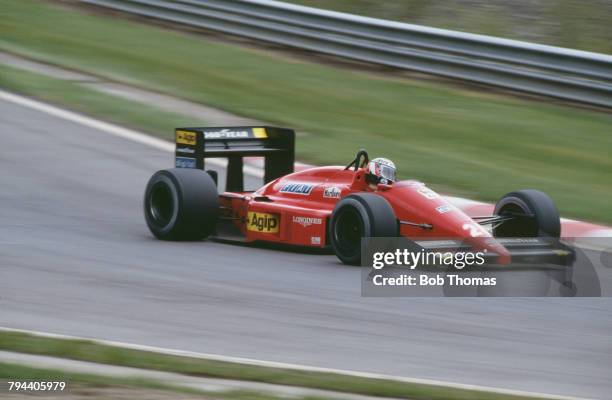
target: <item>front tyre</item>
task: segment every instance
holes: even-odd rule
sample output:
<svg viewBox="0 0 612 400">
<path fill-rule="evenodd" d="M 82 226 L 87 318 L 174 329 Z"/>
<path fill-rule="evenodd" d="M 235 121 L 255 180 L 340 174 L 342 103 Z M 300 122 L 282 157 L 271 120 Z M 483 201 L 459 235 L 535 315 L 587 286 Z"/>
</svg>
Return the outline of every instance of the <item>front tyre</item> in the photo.
<svg viewBox="0 0 612 400">
<path fill-rule="evenodd" d="M 217 189 L 213 180 L 208 174 L 201 170 L 177 168 L 158 171 L 150 179 L 146 187 L 144 197 L 144 211 L 146 223 L 155 237 L 164 240 L 198 240 L 209 236 L 214 230 L 217 219 L 219 207 Z"/>
<path fill-rule="evenodd" d="M 502 216 L 510 216 L 514 218 L 500 224 L 493 231 L 495 237 L 546 237 L 559 238 L 561 229 L 560 218 L 558 210 L 552 199 L 543 192 L 535 190 L 520 190 L 514 192 L 508 193 L 499 200 L 495 207 L 494 214 Z"/>
<path fill-rule="evenodd" d="M 350 195 L 339 201 L 333 211 L 330 226 L 330 240 L 336 256 L 345 264 L 356 265 L 361 264 L 361 237 L 394 237 L 398 235 L 398 223 L 390 204 L 381 196 L 369 193 L 359 193 Z"/>
</svg>

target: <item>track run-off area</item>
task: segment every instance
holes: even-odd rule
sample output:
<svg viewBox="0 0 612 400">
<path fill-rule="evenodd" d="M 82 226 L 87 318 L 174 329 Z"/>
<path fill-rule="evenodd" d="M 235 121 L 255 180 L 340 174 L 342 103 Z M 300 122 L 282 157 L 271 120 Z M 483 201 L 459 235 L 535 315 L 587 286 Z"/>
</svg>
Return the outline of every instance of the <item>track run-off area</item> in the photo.
<svg viewBox="0 0 612 400">
<path fill-rule="evenodd" d="M 182 243 L 156 241 L 148 231 L 142 213 L 142 194 L 152 172 L 173 166 L 172 144 L 153 139 L 148 141 L 86 118 L 80 121 L 12 102 L 7 96 L 0 96 L 0 221 L 0 326 L 237 357 L 375 373 L 590 398 L 609 398 L 612 388 L 610 373 L 612 369 L 612 298 L 557 299 L 553 298 L 471 299 L 445 298 L 361 298 L 360 270 L 340 264 L 334 255 L 311 254 L 212 242 Z"/>
</svg>

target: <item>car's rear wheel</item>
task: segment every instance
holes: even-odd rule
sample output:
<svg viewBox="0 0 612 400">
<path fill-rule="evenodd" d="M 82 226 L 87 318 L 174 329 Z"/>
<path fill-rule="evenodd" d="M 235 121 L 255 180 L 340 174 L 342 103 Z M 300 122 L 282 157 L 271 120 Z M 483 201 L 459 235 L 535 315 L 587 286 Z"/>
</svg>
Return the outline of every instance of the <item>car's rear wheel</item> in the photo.
<svg viewBox="0 0 612 400">
<path fill-rule="evenodd" d="M 359 265 L 361 261 L 361 237 L 394 237 L 398 235 L 398 222 L 390 205 L 383 197 L 369 193 L 358 193 L 346 197 L 339 201 L 333 211 L 330 226 L 330 240 L 335 253 L 343 263 L 351 265 Z"/>
<path fill-rule="evenodd" d="M 495 207 L 494 214 L 502 216 L 510 216 L 514 218 L 502 223 L 493 230 L 495 237 L 548 237 L 559 238 L 561 229 L 560 218 L 558 210 L 552 199 L 543 192 L 535 190 L 520 190 L 514 192 L 508 193 L 499 200 Z"/>
<path fill-rule="evenodd" d="M 212 178 L 206 172 L 196 169 L 184 169 L 179 168 L 158 171 L 150 179 L 145 190 L 144 201 L 144 212 L 146 222 L 150 230 L 158 239 L 167 240 L 197 240 L 207 237 L 214 231 L 219 208 L 217 188 Z"/>
</svg>

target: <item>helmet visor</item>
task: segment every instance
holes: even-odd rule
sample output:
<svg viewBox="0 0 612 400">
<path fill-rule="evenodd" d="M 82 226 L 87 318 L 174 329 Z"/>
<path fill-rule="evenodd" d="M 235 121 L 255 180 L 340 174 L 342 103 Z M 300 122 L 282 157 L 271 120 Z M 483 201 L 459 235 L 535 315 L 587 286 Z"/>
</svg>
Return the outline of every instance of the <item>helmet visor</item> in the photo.
<svg viewBox="0 0 612 400">
<path fill-rule="evenodd" d="M 395 168 L 385 165 L 380 165 L 380 169 L 381 177 L 393 182 L 396 180 L 396 172 Z"/>
</svg>

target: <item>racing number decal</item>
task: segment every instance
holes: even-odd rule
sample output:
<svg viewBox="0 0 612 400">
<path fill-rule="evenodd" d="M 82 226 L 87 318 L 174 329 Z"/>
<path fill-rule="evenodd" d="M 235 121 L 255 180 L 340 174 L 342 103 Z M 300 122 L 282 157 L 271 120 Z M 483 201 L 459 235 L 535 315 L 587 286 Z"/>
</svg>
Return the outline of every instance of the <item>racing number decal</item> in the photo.
<svg viewBox="0 0 612 400">
<path fill-rule="evenodd" d="M 464 223 L 461 229 L 469 231 L 471 237 L 479 237 L 485 235 L 486 233 L 483 228 L 479 225 L 477 225 L 469 223 Z"/>
<path fill-rule="evenodd" d="M 279 231 L 280 219 L 278 215 L 273 214 L 261 213 L 249 211 L 247 215 L 247 230 L 264 233 L 278 233 Z"/>
</svg>

